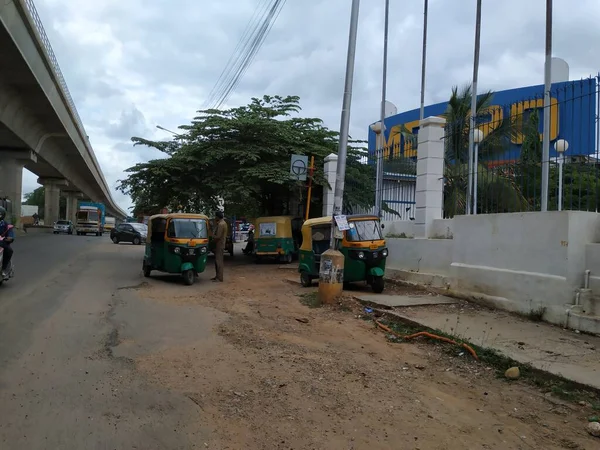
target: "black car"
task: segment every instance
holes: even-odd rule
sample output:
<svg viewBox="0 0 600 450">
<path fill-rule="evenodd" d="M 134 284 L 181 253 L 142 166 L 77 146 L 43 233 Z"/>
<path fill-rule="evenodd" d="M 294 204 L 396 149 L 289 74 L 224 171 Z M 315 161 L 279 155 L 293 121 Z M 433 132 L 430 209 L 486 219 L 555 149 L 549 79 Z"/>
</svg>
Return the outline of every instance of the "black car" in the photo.
<svg viewBox="0 0 600 450">
<path fill-rule="evenodd" d="M 113 243 L 118 244 L 121 242 L 130 242 L 135 245 L 139 245 L 146 241 L 147 231 L 147 226 L 140 223 L 121 223 L 111 230 L 110 236 Z"/>
</svg>

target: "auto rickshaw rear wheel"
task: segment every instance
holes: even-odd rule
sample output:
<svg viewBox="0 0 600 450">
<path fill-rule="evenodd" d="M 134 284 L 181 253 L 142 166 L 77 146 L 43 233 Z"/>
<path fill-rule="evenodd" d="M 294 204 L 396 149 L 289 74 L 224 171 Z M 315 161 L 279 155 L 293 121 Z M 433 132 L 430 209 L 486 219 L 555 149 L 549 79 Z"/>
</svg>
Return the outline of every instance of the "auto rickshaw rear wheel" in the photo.
<svg viewBox="0 0 600 450">
<path fill-rule="evenodd" d="M 193 270 L 187 270 L 182 273 L 185 285 L 189 285 L 187 286 L 193 285 L 193 284 L 195 280 L 195 275 Z"/>
<path fill-rule="evenodd" d="M 151 267 L 147 265 L 144 262 L 143 267 L 143 273 L 146 278 L 149 278 L 151 274 Z"/>
<path fill-rule="evenodd" d="M 308 273 L 304 271 L 300 273 L 300 277 L 301 285 L 304 287 L 311 287 L 312 285 L 312 276 Z"/>
<path fill-rule="evenodd" d="M 373 292 L 376 293 L 382 293 L 384 289 L 384 281 L 383 277 L 379 276 L 378 277 L 374 277 L 371 286 Z"/>
</svg>

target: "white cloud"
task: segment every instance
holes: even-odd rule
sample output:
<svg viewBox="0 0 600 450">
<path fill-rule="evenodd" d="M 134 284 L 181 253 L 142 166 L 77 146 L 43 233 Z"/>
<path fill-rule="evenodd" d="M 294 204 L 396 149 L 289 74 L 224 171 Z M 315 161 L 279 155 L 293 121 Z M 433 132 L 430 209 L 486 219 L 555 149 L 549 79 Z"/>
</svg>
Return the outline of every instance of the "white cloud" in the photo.
<svg viewBox="0 0 600 450">
<path fill-rule="evenodd" d="M 202 106 L 248 23 L 259 0 L 216 1 L 180 0 L 145 2 L 141 0 L 86 2 L 75 0 L 37 0 L 37 7 L 109 184 L 113 187 L 129 165 L 157 156 L 155 152 L 130 145 L 129 137 L 138 133 L 150 138 L 168 137 L 167 133 L 155 129 L 156 124 L 172 129 L 189 121 Z M 292 0 L 287 2 L 256 60 L 227 104 L 238 105 L 263 94 L 300 95 L 305 115 L 322 117 L 330 128 L 338 129 L 339 124 L 347 46 L 350 6 L 347 0 Z M 480 88 L 498 90 L 543 82 L 543 67 L 545 2 L 541 0 L 508 0 L 501 2 L 483 2 Z M 468 83 L 472 72 L 475 2 L 430 0 L 426 103 L 446 100 L 452 86 Z M 408 0 L 391 4 L 389 55 L 388 97 L 401 111 L 418 107 L 419 102 L 423 0 Z M 362 1 L 359 29 L 350 134 L 358 138 L 365 138 L 368 124 L 378 119 L 381 90 L 381 67 L 383 2 Z M 554 7 L 554 55 L 568 60 L 573 78 L 597 73 L 600 48 L 594 44 L 600 40 L 600 4 L 594 0 L 581 0 L 577 2 L 556 1 Z M 25 192 L 35 187 L 35 178 L 28 174 L 24 178 Z M 131 205 L 128 198 L 115 193 L 115 199 L 125 208 Z"/>
</svg>

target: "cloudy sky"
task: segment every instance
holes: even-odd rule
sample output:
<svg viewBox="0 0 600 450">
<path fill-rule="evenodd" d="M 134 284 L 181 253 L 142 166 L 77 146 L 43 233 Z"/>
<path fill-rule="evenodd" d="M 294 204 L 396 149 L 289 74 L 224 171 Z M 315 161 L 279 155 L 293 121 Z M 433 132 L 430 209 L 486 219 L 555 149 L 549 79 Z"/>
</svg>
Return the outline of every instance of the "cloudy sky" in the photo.
<svg viewBox="0 0 600 450">
<path fill-rule="evenodd" d="M 37 8 L 106 177 L 112 189 L 123 176 L 123 170 L 137 162 L 159 156 L 151 150 L 132 146 L 129 139 L 133 135 L 156 139 L 169 137 L 155 125 L 173 129 L 189 121 L 202 106 L 236 46 L 255 10 L 265 0 L 36 0 Z M 282 12 L 249 70 L 229 100 L 227 106 L 245 105 L 251 97 L 266 94 L 300 95 L 305 116 L 321 117 L 330 128 L 339 129 L 351 0 L 287 0 Z M 497 90 L 543 83 L 545 0 L 506 0 L 499 2 L 483 0 L 481 57 L 479 81 L 481 89 Z M 446 100 L 453 85 L 464 85 L 472 76 L 475 0 L 430 0 L 426 104 Z M 388 97 L 402 112 L 419 106 L 423 0 L 392 1 L 390 12 Z M 381 85 L 383 0 L 363 0 L 361 5 L 350 134 L 357 138 L 366 138 L 368 124 L 378 119 Z M 565 58 L 570 65 L 572 79 L 599 72 L 600 66 L 600 3 L 596 0 L 554 0 L 554 56 Z M 24 193 L 37 187 L 35 175 L 25 173 Z M 130 200 L 113 189 L 114 198 L 124 209 L 131 206 Z"/>
</svg>

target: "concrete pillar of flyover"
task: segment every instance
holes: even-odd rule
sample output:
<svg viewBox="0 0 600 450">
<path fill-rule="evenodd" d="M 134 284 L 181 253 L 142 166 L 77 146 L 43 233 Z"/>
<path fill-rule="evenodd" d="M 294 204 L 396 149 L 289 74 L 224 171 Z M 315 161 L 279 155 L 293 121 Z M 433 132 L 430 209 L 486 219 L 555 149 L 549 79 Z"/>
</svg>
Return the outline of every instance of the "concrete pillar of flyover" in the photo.
<svg viewBox="0 0 600 450">
<path fill-rule="evenodd" d="M 69 185 L 66 180 L 58 178 L 39 178 L 38 183 L 44 186 L 45 195 L 44 216 L 44 224 L 50 226 L 60 219 L 59 215 L 61 187 Z"/>
<path fill-rule="evenodd" d="M 71 220 L 75 225 L 76 221 L 76 217 L 78 202 L 83 197 L 83 193 L 75 192 L 68 191 L 64 193 L 66 197 L 66 220 Z"/>
<path fill-rule="evenodd" d="M 12 211 L 9 211 L 7 217 L 15 226 L 20 227 L 22 196 L 22 186 L 23 168 L 29 162 L 37 162 L 37 157 L 34 152 L 27 150 L 0 150 L 0 198 L 10 199 Z"/>
</svg>

